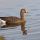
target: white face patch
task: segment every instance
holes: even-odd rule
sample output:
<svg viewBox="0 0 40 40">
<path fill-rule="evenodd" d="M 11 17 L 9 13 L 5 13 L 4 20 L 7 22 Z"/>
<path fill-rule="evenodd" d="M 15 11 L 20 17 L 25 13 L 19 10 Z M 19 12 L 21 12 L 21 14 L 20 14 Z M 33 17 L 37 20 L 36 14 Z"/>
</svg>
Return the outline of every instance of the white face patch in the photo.
<svg viewBox="0 0 40 40">
<path fill-rule="evenodd" d="M 0 20 L 0 27 L 6 25 L 6 21 L 5 21 L 1 19 Z"/>
<path fill-rule="evenodd" d="M 27 16 L 27 13 L 24 13 L 24 16 Z"/>
</svg>

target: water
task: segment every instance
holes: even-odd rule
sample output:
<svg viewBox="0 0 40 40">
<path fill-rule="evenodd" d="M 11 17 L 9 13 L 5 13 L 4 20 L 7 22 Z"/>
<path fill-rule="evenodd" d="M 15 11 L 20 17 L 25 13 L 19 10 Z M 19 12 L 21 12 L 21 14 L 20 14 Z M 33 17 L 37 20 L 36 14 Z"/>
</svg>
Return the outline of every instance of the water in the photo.
<svg viewBox="0 0 40 40">
<path fill-rule="evenodd" d="M 15 16 L 20 17 L 20 13 L 18 12 L 20 12 L 20 8 L 24 7 L 28 8 L 29 12 L 27 18 L 26 19 L 27 21 L 26 26 L 25 26 L 28 31 L 28 35 L 22 35 L 21 28 L 19 25 L 17 28 L 5 30 L 0 30 L 0 35 L 3 35 L 4 36 L 6 40 L 40 40 L 40 0 L 14 0 L 16 1 L 12 0 L 0 0 L 0 16 Z"/>
</svg>

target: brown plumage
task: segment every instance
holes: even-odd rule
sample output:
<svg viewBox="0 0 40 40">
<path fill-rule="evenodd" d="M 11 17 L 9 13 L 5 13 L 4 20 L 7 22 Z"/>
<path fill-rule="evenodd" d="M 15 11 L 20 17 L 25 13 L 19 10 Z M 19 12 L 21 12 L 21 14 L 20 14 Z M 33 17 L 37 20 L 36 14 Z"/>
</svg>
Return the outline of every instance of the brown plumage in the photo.
<svg viewBox="0 0 40 40">
<path fill-rule="evenodd" d="M 12 16 L 6 17 L 0 17 L 2 20 L 6 21 L 6 25 L 2 26 L 3 28 L 8 27 L 14 27 L 20 25 L 21 25 L 21 29 L 23 33 L 23 34 L 27 34 L 26 29 L 25 31 L 25 26 L 26 20 L 24 20 L 24 14 L 27 13 L 25 9 L 21 9 L 20 14 L 20 18 Z"/>
</svg>

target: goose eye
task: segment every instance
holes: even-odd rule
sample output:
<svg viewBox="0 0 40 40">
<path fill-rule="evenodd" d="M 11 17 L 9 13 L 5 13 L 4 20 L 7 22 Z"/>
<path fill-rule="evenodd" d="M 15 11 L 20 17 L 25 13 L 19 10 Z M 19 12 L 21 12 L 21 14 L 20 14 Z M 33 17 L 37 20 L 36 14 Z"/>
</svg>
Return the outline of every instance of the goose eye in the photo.
<svg viewBox="0 0 40 40">
<path fill-rule="evenodd" d="M 26 11 L 25 12 L 26 14 Z"/>
</svg>

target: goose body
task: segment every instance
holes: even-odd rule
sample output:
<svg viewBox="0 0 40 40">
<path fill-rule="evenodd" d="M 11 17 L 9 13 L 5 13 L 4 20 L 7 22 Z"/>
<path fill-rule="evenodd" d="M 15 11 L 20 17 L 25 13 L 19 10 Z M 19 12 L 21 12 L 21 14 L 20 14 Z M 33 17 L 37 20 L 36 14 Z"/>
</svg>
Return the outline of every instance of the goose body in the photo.
<svg viewBox="0 0 40 40">
<path fill-rule="evenodd" d="M 22 22 L 20 18 L 11 16 L 7 17 L 0 17 L 2 20 L 6 21 L 7 26 L 10 27 L 14 27 L 20 25 L 21 25 Z"/>
</svg>

